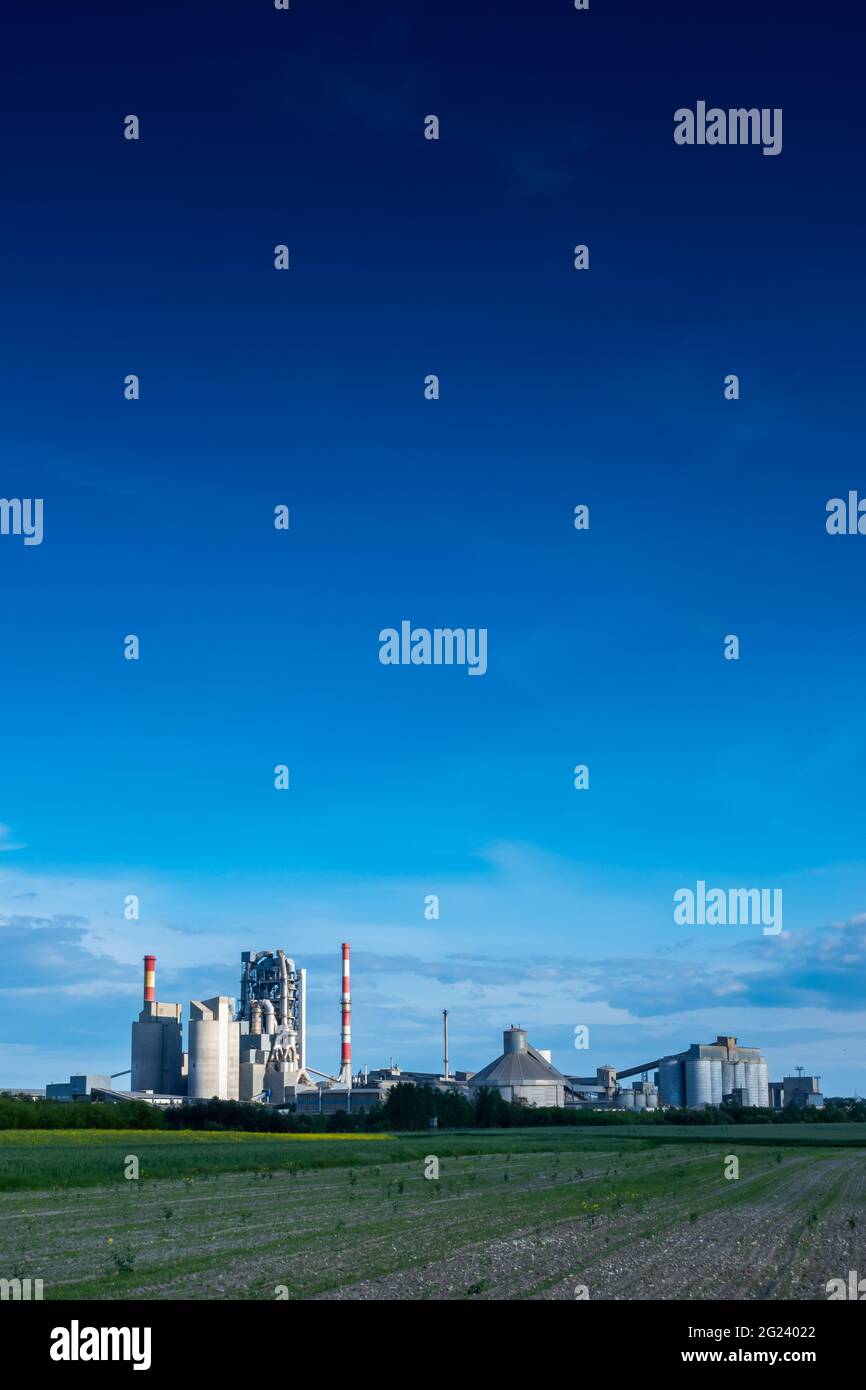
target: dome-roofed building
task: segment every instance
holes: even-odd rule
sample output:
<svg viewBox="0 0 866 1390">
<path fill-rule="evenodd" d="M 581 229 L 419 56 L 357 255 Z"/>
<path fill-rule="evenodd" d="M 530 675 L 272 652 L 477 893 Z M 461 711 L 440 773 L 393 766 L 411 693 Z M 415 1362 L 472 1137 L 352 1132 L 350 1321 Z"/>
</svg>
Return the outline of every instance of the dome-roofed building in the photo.
<svg viewBox="0 0 866 1390">
<path fill-rule="evenodd" d="M 534 1106 L 563 1106 L 565 1102 L 566 1079 L 543 1054 L 528 1045 L 527 1034 L 523 1028 L 511 1027 L 503 1033 L 504 1052 L 499 1058 L 472 1076 L 468 1082 L 470 1093 L 480 1087 L 496 1088 L 506 1101 L 523 1100 Z"/>
</svg>

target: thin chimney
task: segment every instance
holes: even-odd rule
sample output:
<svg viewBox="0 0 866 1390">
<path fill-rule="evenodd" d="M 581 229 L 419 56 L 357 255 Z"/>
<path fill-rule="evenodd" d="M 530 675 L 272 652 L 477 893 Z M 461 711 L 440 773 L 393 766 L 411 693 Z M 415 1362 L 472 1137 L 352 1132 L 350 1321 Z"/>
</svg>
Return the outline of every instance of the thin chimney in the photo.
<svg viewBox="0 0 866 1390">
<path fill-rule="evenodd" d="M 350 958 L 350 947 L 348 943 L 342 943 L 342 964 L 343 970 L 341 1004 L 341 1068 L 339 1078 L 340 1084 L 350 1088 L 352 1083 L 351 1028 Z"/>
<path fill-rule="evenodd" d="M 156 955 L 145 955 L 144 960 L 144 1005 L 156 1003 L 156 986 L 155 982 L 156 976 L 155 969 L 156 959 Z"/>
</svg>

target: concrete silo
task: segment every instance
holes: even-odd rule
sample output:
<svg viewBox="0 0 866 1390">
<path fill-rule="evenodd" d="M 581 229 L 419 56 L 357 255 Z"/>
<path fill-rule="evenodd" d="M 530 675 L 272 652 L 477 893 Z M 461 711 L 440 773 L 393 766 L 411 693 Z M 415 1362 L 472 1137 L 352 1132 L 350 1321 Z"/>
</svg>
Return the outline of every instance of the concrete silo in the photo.
<svg viewBox="0 0 866 1390">
<path fill-rule="evenodd" d="M 233 1020 L 233 1000 L 225 996 L 218 996 L 207 1001 L 190 1001 L 188 1077 L 188 1094 L 190 1098 L 238 1100 L 240 1024 Z"/>
<path fill-rule="evenodd" d="M 687 1054 L 685 1058 L 685 1079 L 686 1105 L 690 1108 L 702 1108 L 712 1104 L 712 1084 L 710 1060 L 697 1055 Z"/>
<path fill-rule="evenodd" d="M 663 1105 L 681 1108 L 685 1103 L 685 1097 L 683 1067 L 683 1062 L 680 1056 L 666 1058 L 661 1060 L 658 1073 L 659 1096 Z"/>
</svg>

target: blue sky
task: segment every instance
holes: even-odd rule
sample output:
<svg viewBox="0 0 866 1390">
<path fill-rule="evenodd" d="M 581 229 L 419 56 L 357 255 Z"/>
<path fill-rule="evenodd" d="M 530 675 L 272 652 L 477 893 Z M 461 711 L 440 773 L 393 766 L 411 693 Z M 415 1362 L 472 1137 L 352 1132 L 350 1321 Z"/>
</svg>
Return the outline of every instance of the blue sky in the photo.
<svg viewBox="0 0 866 1390">
<path fill-rule="evenodd" d="M 125 9 L 94 2 L 86 27 L 75 10 L 38 1 L 7 6 L 0 111 L 4 171 L 1 496 L 45 498 L 45 540 L 37 548 L 0 536 L 3 751 L 0 761 L 0 1084 L 42 1084 L 74 1070 L 122 1070 L 144 951 L 156 950 L 161 997 L 181 1000 L 236 990 L 241 949 L 282 945 L 310 969 L 313 1061 L 330 1070 L 337 1058 L 339 942 L 353 942 L 355 1062 L 437 1065 L 440 1009 L 450 1008 L 453 1063 L 475 1069 L 497 1054 L 501 1027 L 520 1020 L 567 1071 L 633 1063 L 726 1031 L 766 1050 L 774 1077 L 801 1064 L 835 1094 L 866 1086 L 866 900 L 862 616 L 866 538 L 826 535 L 826 501 L 866 485 L 863 461 L 861 19 L 841 5 L 729 4 L 723 16 L 695 15 L 693 4 L 506 5 L 294 3 L 286 15 L 262 0 Z M 672 893 L 695 882 L 783 888 L 785 931 L 674 926 Z M 697 102 L 784 109 L 784 150 L 676 147 L 672 113 Z M 486 627 L 489 670 L 382 667 L 377 634 L 406 618 L 420 626 Z M 33 1039 L 34 996 L 48 987 L 54 996 L 50 1047 Z M 590 272 L 572 270 L 574 244 L 590 245 Z M 741 661 L 722 660 L 725 634 L 740 635 Z M 141 636 L 141 661 L 121 659 L 128 632 Z M 141 895 L 141 921 L 123 921 L 126 894 Z M 570 1046 L 577 1023 L 590 1024 L 590 1052 Z M 273 270 L 275 244 L 290 245 L 291 271 Z M 590 791 L 573 790 L 574 764 L 590 765 Z M 141 400 L 122 399 L 128 372 L 141 375 Z M 290 765 L 291 790 L 273 790 L 275 764 Z M 590 505 L 590 531 L 573 530 L 575 504 Z M 121 138 L 129 112 L 141 116 L 141 140 Z M 291 507 L 290 532 L 272 528 L 277 503 Z M 441 400 L 424 401 L 423 379 L 440 375 Z M 740 375 L 741 399 L 723 400 L 727 373 Z M 441 119 L 440 141 L 422 139 L 429 112 Z M 440 895 L 440 920 L 423 918 L 429 893 Z"/>
</svg>

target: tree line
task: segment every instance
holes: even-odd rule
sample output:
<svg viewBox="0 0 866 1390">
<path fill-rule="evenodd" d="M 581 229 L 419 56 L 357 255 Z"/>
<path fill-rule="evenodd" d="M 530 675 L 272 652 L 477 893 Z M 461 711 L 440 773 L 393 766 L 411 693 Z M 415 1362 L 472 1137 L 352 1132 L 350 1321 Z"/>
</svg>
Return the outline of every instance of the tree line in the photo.
<svg viewBox="0 0 866 1390">
<path fill-rule="evenodd" d="M 447 1130 L 556 1126 L 710 1126 L 726 1124 L 866 1123 L 866 1100 L 833 1097 L 820 1109 L 791 1104 L 782 1111 L 728 1104 L 703 1110 L 675 1109 L 640 1111 L 533 1107 L 524 1102 L 507 1102 L 496 1088 L 479 1087 L 470 1098 L 459 1091 L 401 1082 L 389 1089 L 385 1101 L 367 1112 L 297 1113 L 293 1107 L 279 1110 L 256 1104 L 217 1100 L 160 1108 L 141 1101 L 101 1103 L 89 1101 L 69 1102 L 0 1096 L 0 1129 L 61 1129 L 238 1130 L 251 1132 L 340 1133 L 380 1131 L 418 1131 L 434 1127 Z"/>
</svg>

